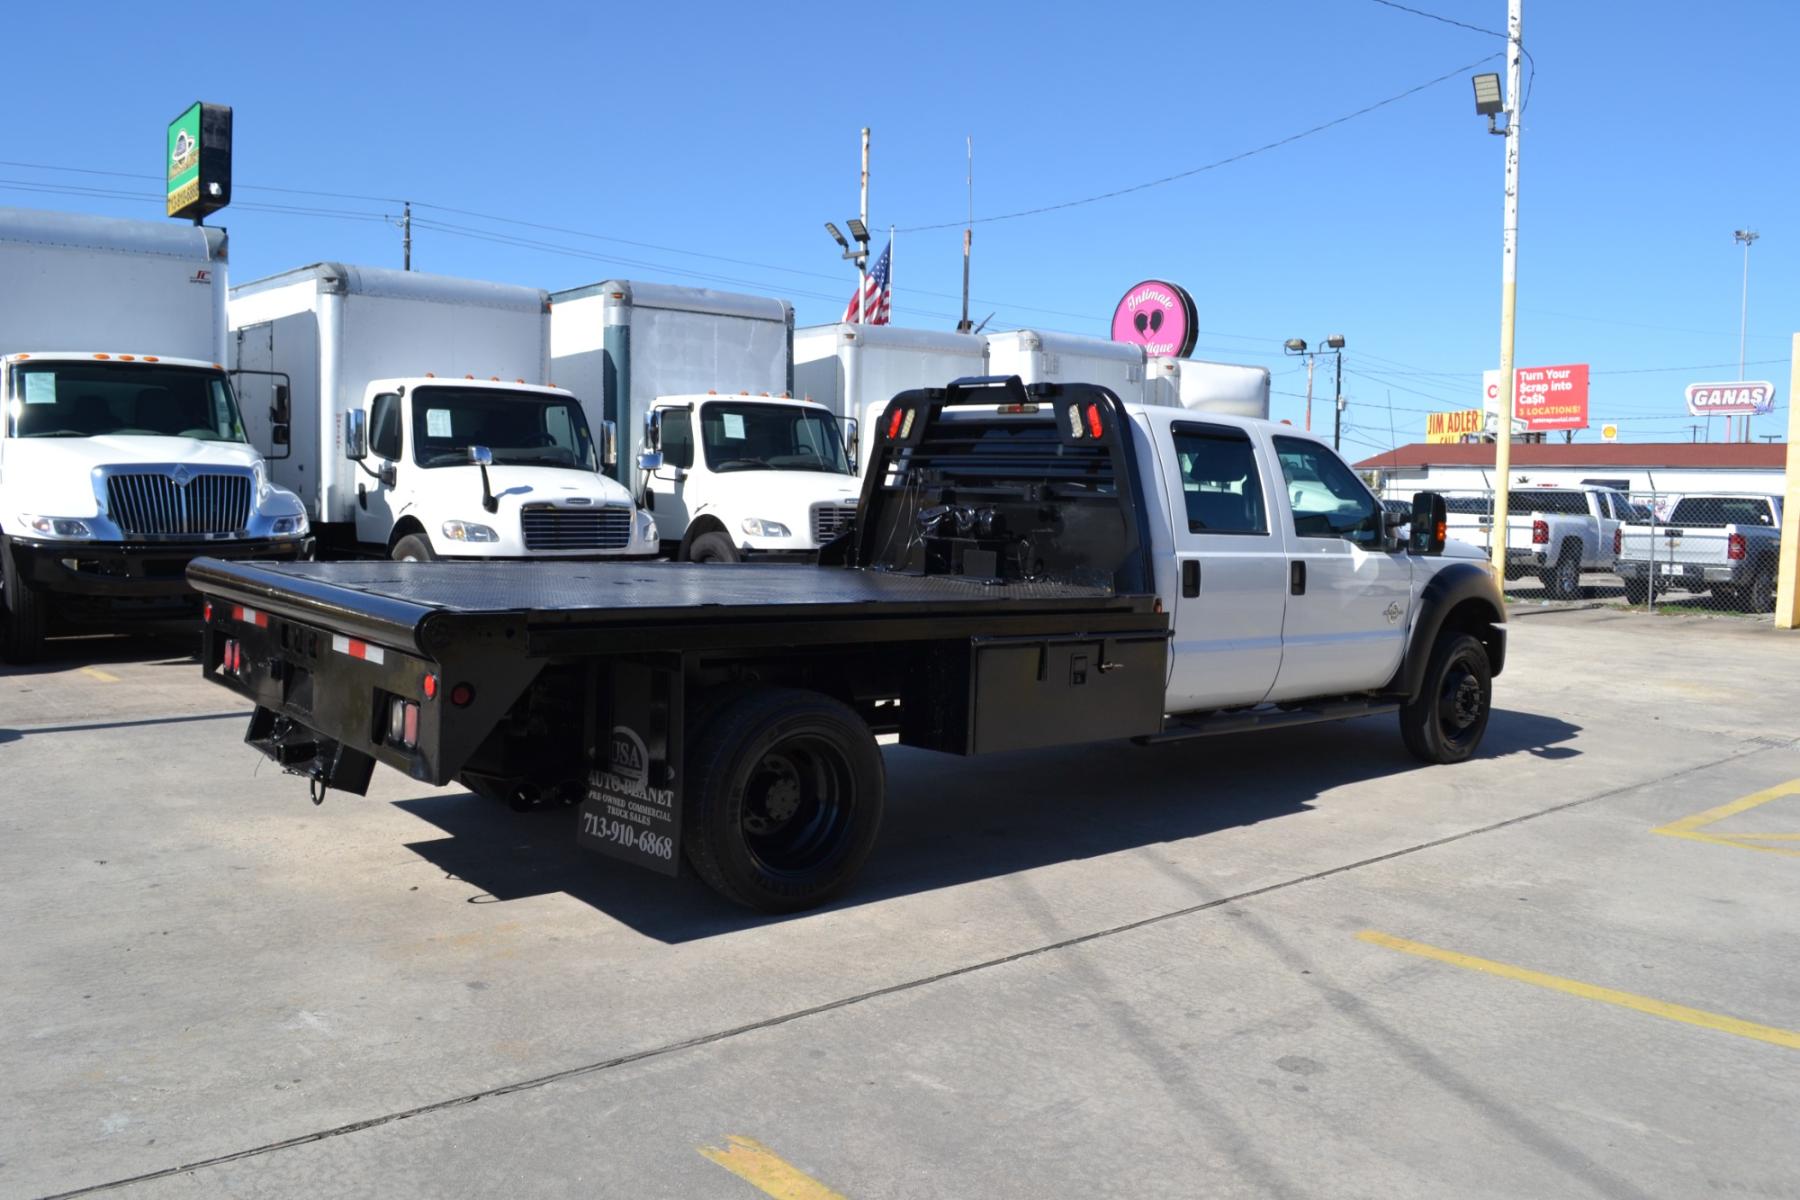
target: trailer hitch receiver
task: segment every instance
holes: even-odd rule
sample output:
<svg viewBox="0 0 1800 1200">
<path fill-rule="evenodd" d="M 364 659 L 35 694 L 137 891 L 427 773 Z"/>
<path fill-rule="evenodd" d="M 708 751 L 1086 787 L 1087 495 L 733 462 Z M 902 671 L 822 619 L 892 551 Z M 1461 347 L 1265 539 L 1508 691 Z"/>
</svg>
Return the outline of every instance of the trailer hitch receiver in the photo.
<svg viewBox="0 0 1800 1200">
<path fill-rule="evenodd" d="M 244 742 L 258 750 L 288 773 L 307 777 L 311 784 L 309 790 L 314 803 L 322 803 L 326 792 L 333 788 L 359 795 L 366 794 L 375 763 L 371 756 L 318 733 L 273 710 L 259 706 L 252 717 Z"/>
</svg>

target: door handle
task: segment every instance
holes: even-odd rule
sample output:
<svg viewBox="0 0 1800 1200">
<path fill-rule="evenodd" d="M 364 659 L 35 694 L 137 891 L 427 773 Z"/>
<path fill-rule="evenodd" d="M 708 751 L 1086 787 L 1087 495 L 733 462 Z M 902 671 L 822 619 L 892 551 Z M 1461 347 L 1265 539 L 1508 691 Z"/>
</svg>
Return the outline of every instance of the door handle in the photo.
<svg viewBox="0 0 1800 1200">
<path fill-rule="evenodd" d="M 1196 559 L 1183 560 L 1181 572 L 1181 595 L 1185 598 L 1197 597 L 1200 591 L 1201 583 L 1201 563 Z"/>
<path fill-rule="evenodd" d="M 1306 564 L 1302 559 L 1290 562 L 1290 594 L 1295 596 L 1304 595 L 1306 590 Z"/>
</svg>

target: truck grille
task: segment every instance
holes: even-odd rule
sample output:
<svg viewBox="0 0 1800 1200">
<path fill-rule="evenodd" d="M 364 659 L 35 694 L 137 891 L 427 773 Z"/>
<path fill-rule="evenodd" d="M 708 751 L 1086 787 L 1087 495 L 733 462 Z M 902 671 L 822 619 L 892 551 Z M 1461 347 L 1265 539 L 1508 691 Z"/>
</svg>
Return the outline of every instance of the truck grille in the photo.
<svg viewBox="0 0 1800 1200">
<path fill-rule="evenodd" d="M 812 530 L 815 541 L 822 545 L 836 537 L 844 531 L 855 516 L 857 509 L 855 504 L 817 504 L 812 509 Z"/>
<path fill-rule="evenodd" d="M 589 510 L 563 509 L 549 506 L 526 507 L 521 516 L 523 538 L 526 548 L 535 551 L 613 551 L 626 549 L 630 542 L 633 513 L 629 507 L 613 506 Z"/>
<path fill-rule="evenodd" d="M 251 508 L 251 480 L 247 475 L 234 473 L 192 473 L 180 468 L 174 472 L 108 474 L 106 481 L 109 514 L 127 538 L 192 535 L 226 535 L 244 532 Z"/>
</svg>

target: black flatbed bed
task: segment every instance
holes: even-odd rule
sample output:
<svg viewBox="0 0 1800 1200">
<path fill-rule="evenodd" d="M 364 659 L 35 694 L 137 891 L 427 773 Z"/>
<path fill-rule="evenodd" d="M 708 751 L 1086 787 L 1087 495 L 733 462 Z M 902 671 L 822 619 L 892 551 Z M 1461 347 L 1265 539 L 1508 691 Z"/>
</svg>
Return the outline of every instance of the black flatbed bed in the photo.
<svg viewBox="0 0 1800 1200">
<path fill-rule="evenodd" d="M 961 576 L 923 576 L 860 568 L 782 564 L 733 564 L 558 562 L 304 563 L 267 566 L 202 559 L 190 567 L 190 578 L 202 591 L 306 623 L 314 623 L 383 644 L 426 653 L 466 619 L 508 618 L 522 626 L 530 652 L 547 654 L 623 648 L 652 649 L 671 639 L 688 647 L 727 626 L 753 641 L 824 643 L 868 639 L 875 621 L 890 638 L 1036 632 L 1046 618 L 1065 631 L 1074 617 L 1078 628 L 1100 633 L 1162 626 L 1153 596 L 1119 595 L 1112 588 L 1051 582 L 990 583 Z"/>
</svg>

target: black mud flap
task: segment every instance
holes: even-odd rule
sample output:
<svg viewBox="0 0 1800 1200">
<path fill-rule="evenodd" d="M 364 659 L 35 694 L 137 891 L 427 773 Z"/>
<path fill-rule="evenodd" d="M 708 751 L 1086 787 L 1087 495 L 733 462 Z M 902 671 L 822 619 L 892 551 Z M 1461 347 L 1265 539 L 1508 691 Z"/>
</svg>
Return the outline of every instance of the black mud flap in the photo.
<svg viewBox="0 0 1800 1200">
<path fill-rule="evenodd" d="M 315 804 L 322 803 L 326 790 L 335 789 L 358 795 L 366 794 L 375 763 L 371 756 L 320 734 L 273 710 L 259 706 L 252 716 L 245 740 L 288 773 L 305 776 L 312 781 L 312 797 Z"/>
<path fill-rule="evenodd" d="M 577 840 L 585 848 L 671 876 L 679 874 L 681 858 L 681 794 L 683 682 L 679 664 L 669 669 L 622 661 L 596 682 L 590 705 L 594 736 L 585 798 L 581 801 Z"/>
</svg>

